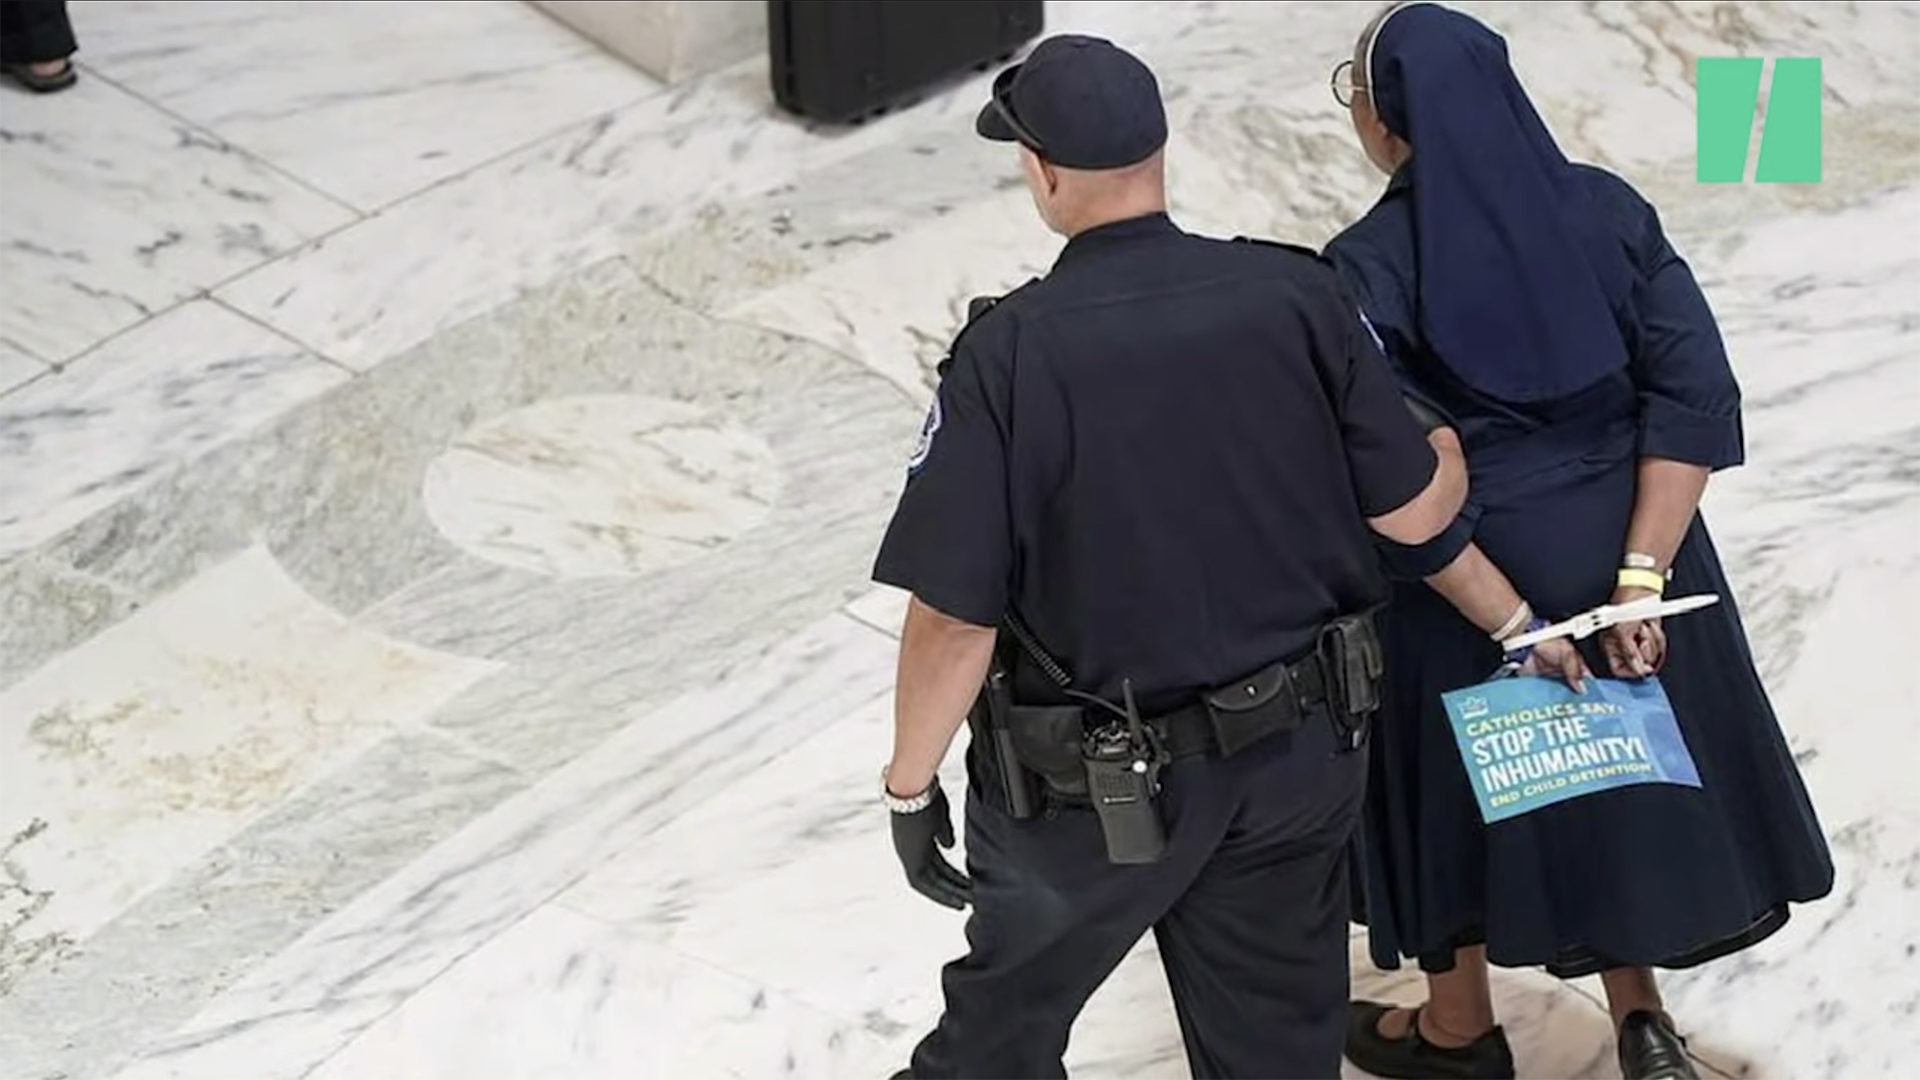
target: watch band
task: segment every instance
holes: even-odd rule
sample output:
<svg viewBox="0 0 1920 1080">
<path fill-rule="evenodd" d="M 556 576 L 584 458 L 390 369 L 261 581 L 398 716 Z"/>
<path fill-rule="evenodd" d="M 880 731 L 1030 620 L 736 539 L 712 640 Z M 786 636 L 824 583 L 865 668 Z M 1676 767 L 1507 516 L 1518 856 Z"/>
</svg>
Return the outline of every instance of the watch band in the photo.
<svg viewBox="0 0 1920 1080">
<path fill-rule="evenodd" d="M 931 806 L 939 789 L 939 782 L 937 776 L 922 793 L 904 799 L 893 794 L 888 786 L 887 771 L 883 768 L 881 775 L 881 793 L 883 801 L 891 812 L 897 814 L 913 814 L 921 812 Z"/>
</svg>

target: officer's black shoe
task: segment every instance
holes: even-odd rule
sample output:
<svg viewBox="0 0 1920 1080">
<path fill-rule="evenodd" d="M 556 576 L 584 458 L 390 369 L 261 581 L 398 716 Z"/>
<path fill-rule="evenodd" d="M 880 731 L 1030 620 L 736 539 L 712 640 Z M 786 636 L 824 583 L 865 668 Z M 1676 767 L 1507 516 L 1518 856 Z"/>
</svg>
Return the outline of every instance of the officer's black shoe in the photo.
<svg viewBox="0 0 1920 1080">
<path fill-rule="evenodd" d="M 1642 1010 L 1629 1014 L 1621 1026 L 1618 1043 L 1618 1058 L 1622 1074 L 1628 1080 L 1698 1080 L 1698 1074 L 1686 1051 L 1686 1043 L 1664 1015 Z"/>
<path fill-rule="evenodd" d="M 914 1080 L 914 1076 L 910 1068 L 902 1069 L 890 1076 L 889 1080 Z"/>
<path fill-rule="evenodd" d="M 1516 1074 L 1512 1053 L 1502 1027 L 1496 1026 L 1466 1047 L 1444 1048 L 1431 1044 L 1420 1035 L 1417 1010 L 1406 1034 L 1396 1039 L 1385 1036 L 1379 1030 L 1380 1019 L 1397 1006 L 1368 1002 L 1353 1002 L 1351 1008 L 1345 1051 L 1347 1059 L 1362 1071 L 1387 1080 L 1512 1080 Z"/>
</svg>

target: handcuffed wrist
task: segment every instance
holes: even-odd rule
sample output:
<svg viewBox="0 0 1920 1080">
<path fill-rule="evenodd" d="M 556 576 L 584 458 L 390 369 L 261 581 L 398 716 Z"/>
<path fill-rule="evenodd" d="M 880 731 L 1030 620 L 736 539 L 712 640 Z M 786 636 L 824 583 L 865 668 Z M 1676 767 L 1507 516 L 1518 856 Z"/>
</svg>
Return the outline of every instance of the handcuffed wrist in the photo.
<svg viewBox="0 0 1920 1080">
<path fill-rule="evenodd" d="M 1493 640 L 1501 642 L 1521 631 L 1533 617 L 1532 609 L 1526 601 L 1522 600 L 1506 622 L 1490 634 Z"/>
<path fill-rule="evenodd" d="M 1616 584 L 1618 588 L 1636 588 L 1645 590 L 1655 595 L 1663 595 L 1667 582 L 1666 576 L 1655 570 L 1631 567 L 1624 567 L 1617 571 Z"/>
</svg>

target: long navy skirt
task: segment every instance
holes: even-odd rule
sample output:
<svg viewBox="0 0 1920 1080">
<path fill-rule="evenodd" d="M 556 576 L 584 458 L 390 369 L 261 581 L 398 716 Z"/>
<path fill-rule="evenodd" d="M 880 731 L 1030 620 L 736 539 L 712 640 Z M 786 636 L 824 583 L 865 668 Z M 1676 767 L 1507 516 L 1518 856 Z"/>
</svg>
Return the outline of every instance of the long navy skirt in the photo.
<svg viewBox="0 0 1920 1080">
<path fill-rule="evenodd" d="M 1491 962 L 1503 966 L 1542 966 L 1564 978 L 1622 966 L 1689 967 L 1752 945 L 1785 924 L 1789 903 L 1817 900 L 1833 887 L 1831 856 L 1794 761 L 1753 664 L 1736 606 L 1703 521 L 1696 519 L 1677 556 L 1668 596 L 1718 593 L 1719 605 L 1665 620 L 1670 650 L 1661 678 L 1704 786 L 1636 785 L 1580 797 L 1491 825 L 1483 824 L 1439 697 L 1443 692 L 1485 680 L 1500 662 L 1497 647 L 1423 583 L 1398 584 L 1382 622 L 1389 680 L 1373 735 L 1369 797 L 1361 838 L 1365 921 L 1376 965 L 1394 969 L 1407 956 L 1430 972 L 1448 970 L 1457 947 L 1485 943 Z M 1609 599 L 1633 500 L 1634 462 L 1630 453 L 1599 453 L 1549 468 L 1475 469 L 1475 496 L 1487 496 L 1475 539 L 1544 617 L 1563 618 Z M 1588 654 L 1596 674 L 1609 675 L 1595 647 Z"/>
</svg>

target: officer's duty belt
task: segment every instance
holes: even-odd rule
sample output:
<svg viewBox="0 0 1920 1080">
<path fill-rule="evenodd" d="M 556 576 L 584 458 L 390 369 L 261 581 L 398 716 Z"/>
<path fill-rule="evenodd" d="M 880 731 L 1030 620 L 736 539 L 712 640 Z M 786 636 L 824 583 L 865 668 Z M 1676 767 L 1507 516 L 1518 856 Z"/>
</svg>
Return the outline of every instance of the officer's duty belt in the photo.
<svg viewBox="0 0 1920 1080">
<path fill-rule="evenodd" d="M 1225 758 L 1271 735 L 1297 729 L 1313 706 L 1327 701 L 1326 682 L 1318 656 L 1310 656 L 1293 664 L 1277 663 L 1252 675 L 1209 692 L 1187 706 L 1146 720 L 1159 736 L 1168 755 L 1177 758 L 1213 752 Z"/>
<path fill-rule="evenodd" d="M 1161 748 L 1173 759 L 1215 752 L 1226 758 L 1265 738 L 1299 728 L 1310 711 L 1329 701 L 1328 685 L 1319 655 L 1312 654 L 1291 664 L 1280 662 L 1206 693 L 1182 708 L 1144 718 L 1143 723 L 1154 731 Z M 1084 797 L 1086 781 L 1081 749 L 1088 725 L 1112 722 L 1112 714 L 1077 705 L 1035 706 L 1014 704 L 1008 711 L 1009 751 L 1019 765 L 1043 778 L 1054 797 L 1073 802 Z"/>
</svg>

